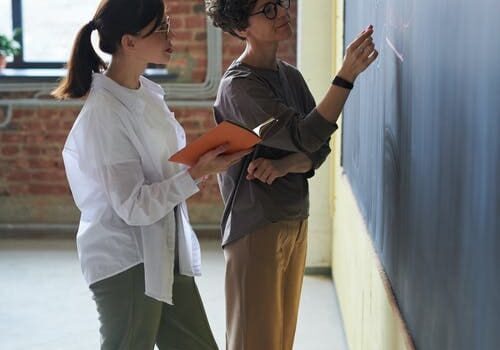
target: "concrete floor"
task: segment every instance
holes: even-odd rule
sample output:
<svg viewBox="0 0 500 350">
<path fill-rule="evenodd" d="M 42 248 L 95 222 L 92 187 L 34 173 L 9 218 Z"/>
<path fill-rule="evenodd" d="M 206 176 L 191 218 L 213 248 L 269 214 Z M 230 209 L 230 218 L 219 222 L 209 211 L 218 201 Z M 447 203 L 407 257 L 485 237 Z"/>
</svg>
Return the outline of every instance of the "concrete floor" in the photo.
<svg viewBox="0 0 500 350">
<path fill-rule="evenodd" d="M 40 240 L 26 239 L 0 239 L 0 350 L 86 350 L 99 348 L 98 323 L 94 304 L 81 274 L 73 240 L 44 238 Z M 294 350 L 345 350 L 347 347 L 333 282 L 330 278 L 318 276 L 305 276 L 295 345 Z M 213 331 L 220 348 L 224 350 L 224 297 L 223 284 L 224 272 L 223 255 L 217 241 L 203 240 L 202 247 L 204 276 L 197 281 Z"/>
</svg>

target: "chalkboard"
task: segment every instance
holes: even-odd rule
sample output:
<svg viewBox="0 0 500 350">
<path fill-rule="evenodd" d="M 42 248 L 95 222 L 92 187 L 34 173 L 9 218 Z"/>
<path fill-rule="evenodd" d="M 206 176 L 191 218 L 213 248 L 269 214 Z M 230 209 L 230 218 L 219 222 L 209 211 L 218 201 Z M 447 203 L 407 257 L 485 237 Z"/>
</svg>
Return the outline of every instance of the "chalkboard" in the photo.
<svg viewBox="0 0 500 350">
<path fill-rule="evenodd" d="M 381 56 L 357 81 L 344 112 L 342 163 L 365 219 L 377 252 L 390 281 L 403 316 L 418 349 L 491 350 L 500 348 L 500 42 L 500 1 L 496 0 L 347 0 L 345 4 L 345 45 L 370 23 L 377 30 L 374 37 Z"/>
</svg>

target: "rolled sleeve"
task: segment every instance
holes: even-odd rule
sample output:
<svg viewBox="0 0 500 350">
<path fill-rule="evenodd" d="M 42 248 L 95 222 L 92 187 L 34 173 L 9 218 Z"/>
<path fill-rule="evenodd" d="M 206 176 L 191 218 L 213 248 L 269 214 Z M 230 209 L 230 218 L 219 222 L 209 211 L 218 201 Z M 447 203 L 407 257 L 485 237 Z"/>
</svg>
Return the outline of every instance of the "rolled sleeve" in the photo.
<svg viewBox="0 0 500 350">
<path fill-rule="evenodd" d="M 332 133 L 337 129 L 337 125 L 329 122 L 314 109 L 304 118 L 294 109 L 288 106 L 275 96 L 273 92 L 261 81 L 248 77 L 246 78 L 236 78 L 228 79 L 222 82 L 219 96 L 214 107 L 214 112 L 217 122 L 225 120 L 232 120 L 242 124 L 249 128 L 254 128 L 271 117 L 275 118 L 279 121 L 271 128 L 262 142 L 266 146 L 293 152 L 307 152 L 312 153 L 318 150 L 329 138 Z"/>
<path fill-rule="evenodd" d="M 315 174 L 315 170 L 317 170 L 325 161 L 328 156 L 331 152 L 331 150 L 329 146 L 329 140 L 327 143 L 323 144 L 320 148 L 320 149 L 315 152 L 311 153 L 305 153 L 306 156 L 311 160 L 312 164 L 312 168 L 307 172 L 305 174 L 306 177 L 309 178 L 313 177 Z"/>
<path fill-rule="evenodd" d="M 332 123 L 327 120 L 315 109 L 301 122 L 301 126 L 303 129 L 303 134 L 312 139 L 310 143 L 315 145 L 321 140 L 321 145 L 328 141 L 330 137 L 338 128 L 337 123 Z"/>
<path fill-rule="evenodd" d="M 314 108 L 304 119 L 286 119 L 285 122 L 291 125 L 286 128 L 291 135 L 292 139 L 300 150 L 307 153 L 313 153 L 317 151 L 326 143 L 327 143 L 331 136 L 338 128 L 337 124 L 333 124 L 328 121 Z"/>
</svg>

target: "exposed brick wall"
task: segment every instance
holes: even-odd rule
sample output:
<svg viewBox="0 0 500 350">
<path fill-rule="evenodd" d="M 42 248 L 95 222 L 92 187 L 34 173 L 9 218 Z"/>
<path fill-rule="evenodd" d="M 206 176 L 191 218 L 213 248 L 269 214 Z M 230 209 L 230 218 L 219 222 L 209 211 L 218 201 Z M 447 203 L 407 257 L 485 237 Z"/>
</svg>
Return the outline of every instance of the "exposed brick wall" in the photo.
<svg viewBox="0 0 500 350">
<path fill-rule="evenodd" d="M 68 190 L 61 155 L 62 146 L 78 112 L 77 109 L 16 108 L 13 112 L 13 118 L 7 129 L 0 130 L 0 141 L 1 147 L 0 152 L 0 196 L 41 195 L 68 195 Z"/>
<path fill-rule="evenodd" d="M 74 205 L 66 181 L 61 155 L 61 150 L 67 134 L 79 112 L 79 108 L 14 107 L 12 122 L 4 129 L 0 129 L 0 223 L 74 223 L 78 221 L 79 214 Z M 179 73 L 179 81 L 201 82 L 205 79 L 207 59 L 206 54 L 206 38 L 204 5 L 202 0 L 172 0 L 167 3 L 172 19 L 172 25 L 176 36 L 174 42 L 176 51 L 168 68 Z M 203 190 L 188 201 L 192 222 L 202 224 L 218 224 L 222 207 L 219 190 L 215 178 L 211 178 L 205 185 Z M 192 140 L 214 125 L 211 108 L 199 108 L 177 107 L 172 109 L 186 130 L 188 142 Z M 223 56 L 223 65 L 224 69 L 244 50 L 244 44 L 238 39 L 224 33 Z M 292 64 L 296 64 L 296 37 L 280 47 L 279 56 Z M 0 99 L 29 98 L 34 92 L 13 93 L 5 92 L 0 94 Z M 296 22 L 296 6 L 292 5 L 291 13 L 294 25 Z M 0 109 L 0 122 L 4 120 L 4 110 Z"/>
<path fill-rule="evenodd" d="M 171 58 L 169 65 L 169 70 L 179 74 L 178 82 L 203 82 L 206 76 L 207 64 L 206 50 L 207 52 L 206 20 L 204 2 L 200 0 L 169 0 L 167 3 L 167 10 L 169 14 L 174 38 L 173 42 L 175 51 Z"/>
</svg>

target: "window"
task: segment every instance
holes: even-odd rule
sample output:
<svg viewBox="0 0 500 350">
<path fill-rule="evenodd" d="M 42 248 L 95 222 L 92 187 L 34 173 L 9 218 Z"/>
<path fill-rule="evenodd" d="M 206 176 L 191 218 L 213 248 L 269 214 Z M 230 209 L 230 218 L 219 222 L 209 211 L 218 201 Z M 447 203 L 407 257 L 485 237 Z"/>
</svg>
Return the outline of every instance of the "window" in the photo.
<svg viewBox="0 0 500 350">
<path fill-rule="evenodd" d="M 0 33 L 9 36 L 13 35 L 12 34 L 12 19 L 11 0 L 0 0 Z M 13 58 L 9 58 L 9 62 L 11 62 Z"/>
<path fill-rule="evenodd" d="M 69 57 L 73 40 L 81 25 L 91 19 L 99 1 L 95 0 L 78 1 L 64 0 L 0 0 L 1 25 L 9 28 L 1 28 L 2 32 L 12 33 L 12 28 L 22 28 L 22 51 L 9 66 L 13 68 L 62 68 Z M 3 25 L 4 20 L 7 25 Z"/>
<path fill-rule="evenodd" d="M 11 5 L 11 0 L 0 0 L 0 33 L 2 33 L 11 34 L 12 30 L 12 19 L 11 12 L 12 14 Z"/>
<path fill-rule="evenodd" d="M 0 72 L 0 90 L 14 89 L 27 90 L 27 83 L 32 83 L 35 90 L 41 87 L 45 89 L 54 86 L 66 72 L 64 68 L 69 57 L 74 39 L 80 28 L 92 18 L 100 0 L 75 1 L 71 0 L 0 0 L 0 32 L 10 35 L 14 28 L 22 28 L 22 52 L 8 63 L 7 69 Z M 169 95 L 181 99 L 192 99 L 193 95 L 186 92 L 196 88 L 200 95 L 195 98 L 214 95 L 217 86 L 212 83 L 219 80 L 221 73 L 222 49 L 222 32 L 206 22 L 204 0 L 169 0 L 168 9 L 175 35 L 173 39 L 174 51 L 168 64 L 168 72 L 163 65 L 157 66 L 151 65 L 146 71 L 146 75 L 162 85 L 168 86 Z M 102 53 L 98 48 L 98 33 L 94 30 L 92 38 L 94 48 L 105 61 L 109 61 L 109 55 Z"/>
<path fill-rule="evenodd" d="M 64 67 L 71 53 L 73 42 L 80 28 L 92 18 L 100 0 L 87 0 L 83 1 L 65 0 L 0 0 L 0 32 L 11 36 L 14 28 L 21 28 L 21 53 L 15 57 L 8 60 L 9 75 L 25 78 L 30 77 L 39 79 L 60 77 L 65 74 Z M 152 65 L 145 73 L 161 79 L 173 79 L 172 74 L 168 74 L 164 66 L 156 67 Z M 94 48 L 105 61 L 109 61 L 109 56 L 98 49 L 98 32 L 94 32 L 92 38 Z"/>
</svg>

